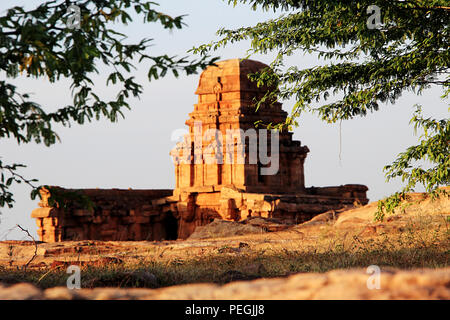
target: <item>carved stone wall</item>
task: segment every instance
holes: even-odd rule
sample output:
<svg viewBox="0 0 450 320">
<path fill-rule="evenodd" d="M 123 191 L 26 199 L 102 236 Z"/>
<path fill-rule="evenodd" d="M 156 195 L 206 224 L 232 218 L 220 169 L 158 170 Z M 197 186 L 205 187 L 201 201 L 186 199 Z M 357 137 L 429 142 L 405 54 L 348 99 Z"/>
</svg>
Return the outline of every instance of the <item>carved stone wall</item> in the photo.
<svg viewBox="0 0 450 320">
<path fill-rule="evenodd" d="M 356 204 L 363 205 L 368 203 L 366 196 L 367 187 L 362 185 L 347 185 L 336 187 L 314 188 L 306 188 L 302 193 L 294 194 L 281 194 L 249 193 L 230 184 L 217 189 L 204 187 L 200 190 L 198 188 L 175 190 L 172 199 L 177 201 L 179 210 L 179 226 L 178 237 L 183 239 L 192 234 L 196 227 L 210 223 L 216 218 L 232 221 L 242 221 L 249 217 L 275 218 L 285 224 L 296 224 L 304 222 L 312 218 L 316 215 L 331 210 L 337 210 L 348 207 L 352 207 Z"/>
<path fill-rule="evenodd" d="M 36 219 L 38 227 L 38 234 L 41 240 L 47 242 L 56 242 L 66 240 L 155 240 L 177 238 L 177 219 L 172 215 L 170 203 L 164 199 L 169 198 L 173 190 L 115 190 L 85 189 L 80 191 L 83 196 L 87 196 L 92 202 L 93 208 L 89 209 L 80 205 L 77 201 L 69 201 L 65 206 L 51 207 L 47 201 L 51 194 L 45 190 L 41 191 L 42 200 L 39 204 L 40 208 L 34 210 L 31 216 Z M 73 191 L 59 188 L 59 192 L 63 193 Z"/>
<path fill-rule="evenodd" d="M 277 219 L 286 224 L 297 224 L 308 220 L 320 213 L 353 206 L 355 202 L 363 204 L 367 203 L 365 196 L 368 187 L 360 185 L 348 185 L 337 187 L 306 189 L 302 194 L 280 194 L 248 193 L 229 184 L 218 189 L 204 187 L 201 191 L 177 190 L 172 194 L 172 190 L 108 190 L 90 189 L 78 190 L 92 201 L 94 207 L 90 209 L 81 207 L 76 201 L 71 201 L 63 208 L 50 206 L 47 200 L 50 195 L 46 190 L 41 191 L 43 200 L 39 204 L 40 208 L 33 210 L 32 215 L 39 227 L 38 232 L 41 241 L 54 242 L 69 240 L 102 240 L 107 241 L 138 240 L 147 240 L 151 241 L 185 239 L 193 233 L 196 227 L 205 225 L 217 218 L 233 221 L 241 221 L 252 216 Z M 59 188 L 59 192 L 70 192 L 74 191 Z"/>
<path fill-rule="evenodd" d="M 248 79 L 248 75 L 269 67 L 261 62 L 250 60 L 231 59 L 217 63 L 217 66 L 210 66 L 201 74 L 197 91 L 198 101 L 186 122 L 189 127 L 189 133 L 171 153 L 175 163 L 176 188 L 180 189 L 193 187 L 233 185 L 248 192 L 302 192 L 305 187 L 303 165 L 309 149 L 298 141 L 292 140 L 292 133 L 285 130 L 277 133 L 276 145 L 279 151 L 272 150 L 272 133 L 261 126 L 255 128 L 255 122 L 260 121 L 262 125 L 285 122 L 287 115 L 278 102 L 264 103 L 257 109 L 254 104 L 256 98 L 262 98 L 268 89 L 258 86 Z M 275 163 L 264 163 L 259 155 L 271 155 Z M 264 174 L 261 170 L 268 170 L 272 164 L 276 170 L 273 174 Z"/>
</svg>

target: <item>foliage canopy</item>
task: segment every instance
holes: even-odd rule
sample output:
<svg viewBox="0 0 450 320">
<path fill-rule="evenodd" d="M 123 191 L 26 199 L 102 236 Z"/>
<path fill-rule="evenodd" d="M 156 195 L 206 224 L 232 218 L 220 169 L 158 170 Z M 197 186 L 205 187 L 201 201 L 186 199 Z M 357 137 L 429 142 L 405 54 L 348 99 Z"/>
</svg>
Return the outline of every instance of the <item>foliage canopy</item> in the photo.
<svg viewBox="0 0 450 320">
<path fill-rule="evenodd" d="M 395 103 L 403 93 L 408 91 L 419 94 L 434 85 L 443 89 L 442 99 L 447 99 L 450 91 L 449 71 L 450 59 L 450 31 L 449 27 L 450 9 L 446 0 L 411 0 L 407 1 L 375 0 L 348 1 L 336 0 L 227 0 L 229 4 L 247 3 L 254 9 L 281 11 L 280 17 L 250 26 L 233 30 L 223 29 L 218 31 L 220 40 L 191 49 L 196 53 L 206 54 L 211 51 L 242 40 L 250 40 L 249 56 L 255 53 L 265 54 L 273 51 L 277 55 L 268 68 L 250 77 L 260 85 L 264 84 L 277 87 L 257 102 L 256 107 L 267 101 L 295 99 L 295 103 L 289 116 L 285 123 L 267 126 L 281 129 L 298 125 L 298 119 L 302 112 L 312 112 L 328 123 L 352 119 L 379 110 L 383 104 Z M 418 184 L 423 184 L 428 192 L 435 192 L 440 186 L 449 184 L 450 156 L 449 150 L 450 128 L 448 119 L 424 119 L 418 107 L 411 121 L 416 128 L 425 130 L 420 145 L 411 147 L 399 155 L 393 164 L 385 167 L 387 180 L 400 176 L 407 183 L 403 190 L 380 203 L 378 218 L 382 218 L 385 211 L 392 211 L 395 202 Z M 304 69 L 294 66 L 284 67 L 285 58 L 301 51 L 316 54 L 327 64 Z M 427 169 L 422 168 L 419 164 L 424 161 L 432 165 Z"/>
<path fill-rule="evenodd" d="M 148 80 L 155 80 L 171 72 L 177 77 L 181 71 L 190 74 L 195 73 L 216 60 L 205 56 L 199 60 L 167 55 L 150 56 L 149 49 L 152 39 L 143 39 L 136 43 L 126 44 L 127 35 L 115 31 L 114 24 L 126 25 L 131 22 L 133 14 L 143 18 L 144 23 L 156 23 L 169 30 L 174 30 L 184 28 L 183 16 L 172 17 L 158 10 L 158 4 L 150 1 L 132 0 L 54 0 L 44 2 L 34 9 L 26 11 L 23 7 L 17 6 L 9 9 L 0 18 L 0 72 L 3 76 L 0 80 L 0 138 L 13 138 L 20 144 L 32 142 L 43 143 L 48 147 L 60 139 L 52 127 L 56 124 L 67 126 L 105 118 L 113 122 L 123 115 L 124 108 L 129 109 L 128 98 L 142 95 L 142 87 L 131 74 L 136 64 L 148 64 Z M 72 104 L 58 107 L 56 111 L 48 112 L 49 106 L 42 106 L 7 80 L 21 75 L 37 78 L 47 77 L 51 83 L 67 77 L 71 82 Z M 37 180 L 27 179 L 16 171 L 25 165 L 19 164 L 7 164 L 0 157 L 0 207 L 7 205 L 11 207 L 14 201 L 10 188 L 11 184 L 25 182 L 33 187 L 32 198 L 36 196 L 38 188 L 32 184 Z M 120 87 L 115 99 L 106 102 L 95 92 L 92 77 L 98 70 L 100 63 L 114 70 L 107 76 L 107 84 L 112 83 Z M 78 9 L 79 21 L 75 18 Z"/>
</svg>

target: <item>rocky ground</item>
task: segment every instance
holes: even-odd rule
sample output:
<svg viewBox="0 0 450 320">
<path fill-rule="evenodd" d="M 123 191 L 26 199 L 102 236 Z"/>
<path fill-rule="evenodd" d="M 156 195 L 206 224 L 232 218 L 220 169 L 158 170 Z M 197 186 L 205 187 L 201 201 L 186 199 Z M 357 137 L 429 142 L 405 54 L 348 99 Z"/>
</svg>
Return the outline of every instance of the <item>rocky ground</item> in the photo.
<svg viewBox="0 0 450 320">
<path fill-rule="evenodd" d="M 368 275 L 365 270 L 340 270 L 332 271 L 322 274 L 297 274 L 285 278 L 261 279 L 250 281 L 238 281 L 220 286 L 215 284 L 192 284 L 155 289 L 136 288 L 122 289 L 115 288 L 75 289 L 70 290 L 66 287 L 57 287 L 41 290 L 28 283 L 16 284 L 5 288 L 0 286 L 0 299 L 74 299 L 117 300 L 122 299 L 191 300 L 257 300 L 261 299 L 268 300 L 331 299 L 450 299 L 450 267 L 436 270 L 401 271 L 397 270 L 384 271 L 381 275 L 379 289 L 369 289 L 367 285 Z"/>
<path fill-rule="evenodd" d="M 433 200 L 421 194 L 412 194 L 396 213 L 387 217 L 383 222 L 373 222 L 376 203 L 341 212 L 327 212 L 299 226 L 284 226 L 273 220 L 253 219 L 245 224 L 218 221 L 200 229 L 186 241 L 138 242 L 112 242 L 84 241 L 57 243 L 35 243 L 31 241 L 0 241 L 0 299 L 450 299 L 450 270 L 448 262 L 450 250 L 450 199 Z M 81 267 L 82 290 L 69 290 L 65 286 L 68 275 L 66 271 L 71 264 Z M 377 265 L 381 268 L 380 289 L 368 289 L 367 281 L 371 275 L 366 272 L 369 265 Z"/>
</svg>

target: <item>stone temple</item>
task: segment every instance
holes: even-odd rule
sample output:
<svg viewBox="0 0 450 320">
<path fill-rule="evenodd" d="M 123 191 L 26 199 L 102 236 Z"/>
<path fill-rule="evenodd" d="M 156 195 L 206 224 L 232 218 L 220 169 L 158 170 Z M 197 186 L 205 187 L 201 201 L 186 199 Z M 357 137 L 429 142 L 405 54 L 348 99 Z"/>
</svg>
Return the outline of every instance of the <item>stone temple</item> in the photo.
<svg viewBox="0 0 450 320">
<path fill-rule="evenodd" d="M 268 66 L 256 61 L 235 59 L 221 62 L 217 67 L 210 67 L 202 73 L 197 91 L 198 102 L 186 123 L 189 127 L 191 145 L 185 145 L 178 150 L 174 150 L 173 154 L 184 155 L 191 150 L 193 161 L 180 161 L 179 157 L 175 157 L 176 169 L 176 188 L 180 190 L 189 190 L 197 192 L 214 188 L 218 190 L 225 185 L 231 185 L 246 192 L 273 193 L 301 192 L 305 190 L 303 167 L 304 161 L 309 150 L 298 141 L 293 141 L 291 132 L 281 132 L 276 140 L 265 130 L 255 130 L 255 122 L 272 123 L 284 122 L 288 115 L 277 102 L 270 105 L 262 105 L 256 113 L 253 98 L 261 98 L 264 92 L 246 76 Z M 263 148 L 267 148 L 264 156 L 270 154 L 272 144 L 279 149 L 271 158 L 275 163 L 262 163 L 258 157 Z M 259 138 L 260 132 L 267 135 Z M 270 174 L 270 168 L 277 173 Z"/>
<path fill-rule="evenodd" d="M 32 212 L 32 217 L 36 219 L 39 229 L 40 241 L 51 242 L 70 240 L 163 240 L 186 239 L 193 233 L 196 227 L 205 225 L 216 219 L 240 221 L 253 217 L 273 218 L 288 224 L 297 224 L 308 220 L 321 213 L 367 203 L 366 193 L 368 189 L 365 185 L 349 184 L 332 187 L 305 187 L 304 165 L 309 149 L 293 138 L 291 132 L 266 130 L 263 126 L 254 126 L 259 121 L 264 124 L 285 122 L 287 115 L 279 102 L 262 104 L 257 110 L 254 105 L 255 98 L 261 98 L 268 89 L 259 87 L 247 76 L 268 66 L 259 61 L 234 59 L 216 63 L 201 74 L 197 90 L 198 100 L 186 123 L 190 130 L 171 152 L 175 168 L 175 190 L 113 190 L 90 189 L 76 190 L 53 187 L 53 193 L 73 195 L 77 194 L 89 199 L 91 206 L 81 205 L 76 197 L 65 197 L 64 204 L 50 205 L 50 192 L 42 189 L 39 207 Z"/>
</svg>

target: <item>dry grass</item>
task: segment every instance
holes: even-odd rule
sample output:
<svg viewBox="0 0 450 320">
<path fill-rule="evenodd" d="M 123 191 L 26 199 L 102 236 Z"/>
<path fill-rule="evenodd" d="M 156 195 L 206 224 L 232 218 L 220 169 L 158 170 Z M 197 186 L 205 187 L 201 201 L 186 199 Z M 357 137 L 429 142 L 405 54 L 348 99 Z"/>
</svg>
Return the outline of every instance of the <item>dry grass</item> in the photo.
<svg viewBox="0 0 450 320">
<path fill-rule="evenodd" d="M 279 277 L 301 272 L 324 272 L 335 269 L 364 268 L 374 264 L 384 269 L 393 268 L 407 269 L 420 268 L 441 268 L 449 265 L 450 241 L 450 224 L 447 217 L 416 216 L 405 220 L 401 227 L 390 228 L 388 224 L 373 234 L 367 235 L 366 229 L 337 229 L 331 223 L 295 231 L 269 234 L 235 237 L 229 243 L 244 242 L 249 245 L 234 246 L 219 241 L 217 246 L 208 250 L 193 250 L 185 249 L 168 253 L 160 248 L 151 247 L 143 254 L 135 249 L 121 254 L 122 263 L 82 267 L 82 287 L 160 287 L 190 283 L 207 282 L 224 283 L 235 280 L 242 280 L 266 277 Z M 42 288 L 66 285 L 67 275 L 64 269 L 43 268 L 23 270 L 6 265 L 0 267 L 0 283 L 30 282 Z M 140 272 L 150 273 L 156 276 L 156 281 L 148 281 L 140 276 L 135 276 Z"/>
</svg>

